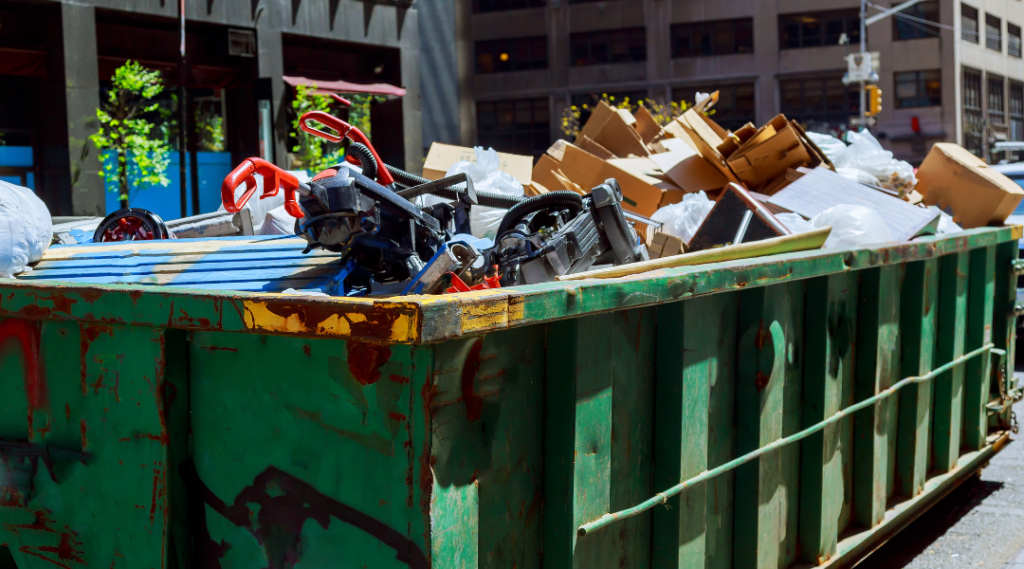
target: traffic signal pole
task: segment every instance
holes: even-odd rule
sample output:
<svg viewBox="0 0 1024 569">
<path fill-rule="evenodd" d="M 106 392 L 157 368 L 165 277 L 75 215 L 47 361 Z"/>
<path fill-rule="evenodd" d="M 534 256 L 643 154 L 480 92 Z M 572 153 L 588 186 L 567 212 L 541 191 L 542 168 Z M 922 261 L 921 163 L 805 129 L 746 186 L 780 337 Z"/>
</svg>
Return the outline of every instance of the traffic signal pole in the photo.
<svg viewBox="0 0 1024 569">
<path fill-rule="evenodd" d="M 860 5 L 860 50 L 862 54 L 867 52 L 866 38 L 867 0 L 861 0 Z M 866 82 L 861 79 L 859 92 L 860 98 L 860 130 L 866 129 Z"/>
</svg>

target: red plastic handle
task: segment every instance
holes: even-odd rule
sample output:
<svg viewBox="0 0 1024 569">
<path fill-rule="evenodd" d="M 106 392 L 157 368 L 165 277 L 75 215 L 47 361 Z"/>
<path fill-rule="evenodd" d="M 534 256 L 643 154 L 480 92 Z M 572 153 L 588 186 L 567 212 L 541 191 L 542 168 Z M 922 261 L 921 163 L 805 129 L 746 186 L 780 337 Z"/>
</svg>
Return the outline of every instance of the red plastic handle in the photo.
<svg viewBox="0 0 1024 569">
<path fill-rule="evenodd" d="M 296 201 L 295 193 L 300 184 L 295 176 L 258 157 L 253 157 L 245 160 L 226 176 L 222 185 L 222 200 L 225 210 L 231 213 L 236 213 L 246 204 L 255 192 L 257 187 L 254 174 L 262 174 L 264 181 L 264 190 L 259 199 L 275 196 L 282 186 L 285 191 L 285 210 L 294 217 L 301 218 L 303 214 Z M 247 191 L 236 201 L 234 195 L 237 188 L 244 183 Z"/>
<path fill-rule="evenodd" d="M 394 183 L 394 179 L 388 170 L 384 167 L 384 163 L 364 133 L 357 128 L 334 116 L 321 111 L 312 111 L 304 114 L 300 120 L 300 128 L 306 132 L 332 142 L 340 142 L 346 137 L 356 142 L 366 145 L 370 150 L 377 162 L 378 168 L 376 181 L 382 185 L 388 186 Z M 337 133 L 333 134 L 313 127 L 307 123 L 311 120 L 318 122 Z"/>
</svg>

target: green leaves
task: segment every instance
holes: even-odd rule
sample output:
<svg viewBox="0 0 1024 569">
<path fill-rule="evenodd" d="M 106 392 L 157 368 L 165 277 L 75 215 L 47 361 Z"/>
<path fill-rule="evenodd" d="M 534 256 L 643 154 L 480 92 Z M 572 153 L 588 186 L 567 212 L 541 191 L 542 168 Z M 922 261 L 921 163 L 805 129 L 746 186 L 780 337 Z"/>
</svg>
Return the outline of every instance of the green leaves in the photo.
<svg viewBox="0 0 1024 569">
<path fill-rule="evenodd" d="M 300 129 L 300 120 L 302 115 L 311 111 L 320 111 L 331 113 L 332 99 L 326 95 L 315 94 L 317 86 L 296 86 L 296 95 L 292 102 L 293 117 L 291 137 L 297 140 L 298 144 L 292 147 L 295 161 L 314 174 L 342 161 L 344 157 L 344 149 L 339 145 L 309 134 Z M 346 94 L 345 97 L 353 104 L 348 110 L 347 122 L 360 129 L 367 137 L 371 137 L 370 111 L 371 104 L 388 100 L 384 96 L 361 94 Z"/>
<path fill-rule="evenodd" d="M 142 115 L 158 111 L 158 105 L 150 101 L 164 90 L 159 71 L 151 70 L 134 61 L 129 61 L 115 71 L 105 104 L 95 112 L 100 129 L 89 138 L 101 152 L 105 150 L 115 152 L 117 161 L 106 161 L 100 174 L 100 178 L 117 180 L 121 200 L 127 200 L 129 184 L 143 186 L 169 186 L 170 180 L 164 175 L 170 160 L 170 148 L 167 140 L 166 129 L 159 128 Z"/>
</svg>

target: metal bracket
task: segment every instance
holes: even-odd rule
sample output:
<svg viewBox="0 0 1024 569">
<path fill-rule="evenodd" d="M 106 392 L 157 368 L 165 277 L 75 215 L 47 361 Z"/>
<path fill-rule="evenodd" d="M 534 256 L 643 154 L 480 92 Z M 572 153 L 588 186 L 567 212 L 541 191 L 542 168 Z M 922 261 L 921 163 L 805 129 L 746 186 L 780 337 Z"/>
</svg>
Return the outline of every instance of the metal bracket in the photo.
<svg viewBox="0 0 1024 569">
<path fill-rule="evenodd" d="M 1011 268 L 1014 273 L 1018 275 L 1024 273 L 1024 259 L 1015 259 L 1011 261 Z"/>
</svg>

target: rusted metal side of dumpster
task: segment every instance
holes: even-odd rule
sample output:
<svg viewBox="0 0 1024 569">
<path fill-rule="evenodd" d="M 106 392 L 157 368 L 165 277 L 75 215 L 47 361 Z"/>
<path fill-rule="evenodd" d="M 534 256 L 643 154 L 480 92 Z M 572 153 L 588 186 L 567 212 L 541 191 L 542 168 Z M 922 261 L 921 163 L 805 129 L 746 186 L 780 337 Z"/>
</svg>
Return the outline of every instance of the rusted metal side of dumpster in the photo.
<svg viewBox="0 0 1024 569">
<path fill-rule="evenodd" d="M 980 467 L 1009 440 L 1014 385 L 1002 368 L 1013 361 L 1013 307 L 1018 228 L 991 228 L 874 249 L 787 255 L 661 271 L 624 279 L 550 284 L 454 295 L 377 300 L 333 299 L 136 286 L 3 281 L 0 297 L 0 568 L 273 568 L 331 567 L 496 568 L 709 567 L 768 568 L 849 564 L 867 553 Z"/>
</svg>

